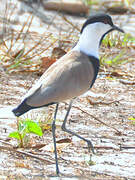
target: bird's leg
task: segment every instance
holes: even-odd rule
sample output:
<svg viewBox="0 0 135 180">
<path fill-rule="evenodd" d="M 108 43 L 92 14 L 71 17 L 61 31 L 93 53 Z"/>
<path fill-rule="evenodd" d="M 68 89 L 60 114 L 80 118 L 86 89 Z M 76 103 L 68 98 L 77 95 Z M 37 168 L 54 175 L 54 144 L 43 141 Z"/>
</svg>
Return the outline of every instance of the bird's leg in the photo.
<svg viewBox="0 0 135 180">
<path fill-rule="evenodd" d="M 57 103 L 56 105 L 56 109 L 54 115 L 54 119 L 52 125 L 52 131 L 54 146 L 55 159 L 56 163 L 56 172 L 58 176 L 59 174 L 60 170 L 59 172 L 58 161 L 57 155 L 56 142 L 55 132 L 56 126 L 55 125 L 56 117 L 58 109 L 59 104 Z"/>
<path fill-rule="evenodd" d="M 88 150 L 90 153 L 90 149 L 91 149 L 94 155 L 94 148 L 91 141 L 82 137 L 74 132 L 72 132 L 72 131 L 67 129 L 66 126 L 67 118 L 69 114 L 70 110 L 71 109 L 73 100 L 71 100 L 71 101 L 68 108 L 66 115 L 64 119 L 64 121 L 61 128 L 62 128 L 62 130 L 77 137 L 85 141 L 85 143 L 86 141 L 88 146 Z"/>
</svg>

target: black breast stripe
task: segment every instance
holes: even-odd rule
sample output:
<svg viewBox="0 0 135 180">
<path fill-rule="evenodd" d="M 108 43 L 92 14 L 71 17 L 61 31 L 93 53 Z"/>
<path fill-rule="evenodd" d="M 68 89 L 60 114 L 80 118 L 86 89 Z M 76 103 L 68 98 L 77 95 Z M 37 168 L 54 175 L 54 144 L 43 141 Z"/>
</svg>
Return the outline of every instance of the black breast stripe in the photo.
<svg viewBox="0 0 135 180">
<path fill-rule="evenodd" d="M 99 71 L 99 65 L 100 67 L 99 59 L 94 57 L 95 56 L 89 56 L 89 59 L 93 66 L 94 70 L 94 77 L 90 86 L 90 89 L 92 87 L 97 77 L 97 75 Z"/>
</svg>

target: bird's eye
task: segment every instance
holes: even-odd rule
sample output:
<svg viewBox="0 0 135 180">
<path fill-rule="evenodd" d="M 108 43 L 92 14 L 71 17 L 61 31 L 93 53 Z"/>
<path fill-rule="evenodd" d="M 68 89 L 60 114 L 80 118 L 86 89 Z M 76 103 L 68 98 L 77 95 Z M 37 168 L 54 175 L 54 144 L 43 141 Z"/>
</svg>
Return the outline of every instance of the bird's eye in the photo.
<svg viewBox="0 0 135 180">
<path fill-rule="evenodd" d="M 105 24 L 109 24 L 108 23 L 107 19 L 104 19 L 103 23 Z"/>
</svg>

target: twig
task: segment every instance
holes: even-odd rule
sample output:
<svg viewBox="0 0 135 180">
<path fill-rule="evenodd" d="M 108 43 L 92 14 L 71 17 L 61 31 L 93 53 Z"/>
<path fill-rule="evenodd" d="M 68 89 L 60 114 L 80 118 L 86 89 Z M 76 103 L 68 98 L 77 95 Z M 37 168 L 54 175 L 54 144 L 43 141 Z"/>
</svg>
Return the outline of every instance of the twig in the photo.
<svg viewBox="0 0 135 180">
<path fill-rule="evenodd" d="M 135 146 L 120 146 L 120 150 L 125 149 L 135 149 Z"/>
<path fill-rule="evenodd" d="M 93 101 L 87 97 L 88 98 L 86 98 L 88 102 L 92 105 L 96 105 L 100 104 L 105 105 L 109 105 L 113 103 L 119 103 L 120 100 L 108 102 L 100 101 Z"/>
<path fill-rule="evenodd" d="M 43 42 L 43 38 L 41 39 L 37 42 L 35 46 L 34 46 L 26 52 L 23 56 L 24 57 L 25 57 L 32 51 L 38 47 L 41 43 L 42 40 Z M 46 38 L 46 39 L 51 36 L 52 33 L 50 33 Z"/>
<path fill-rule="evenodd" d="M 117 134 L 120 135 L 122 134 L 120 131 L 113 127 L 112 127 L 109 125 L 98 119 L 98 118 L 84 110 L 79 107 L 78 107 L 74 105 L 72 106 L 77 109 L 90 116 L 96 120 L 97 121 L 101 123 L 110 128 L 115 129 L 113 130 L 117 131 Z"/>
<path fill-rule="evenodd" d="M 30 157 L 35 158 L 49 164 L 54 164 L 54 162 L 50 160 L 47 160 L 43 158 L 36 155 L 34 155 L 30 153 L 19 150 L 17 150 L 11 147 L 0 146 L 0 150 L 1 149 L 13 152 L 24 155 Z"/>
<path fill-rule="evenodd" d="M 133 81 L 124 80 L 120 80 L 121 83 L 127 85 L 135 85 L 135 82 Z"/>
<path fill-rule="evenodd" d="M 11 144 L 5 141 L 0 138 L 0 142 L 7 145 L 12 146 Z"/>
<path fill-rule="evenodd" d="M 10 43 L 10 47 L 7 52 L 7 54 L 11 52 L 13 45 L 14 47 L 13 42 L 15 38 L 15 34 L 13 29 L 12 32 Z"/>
<path fill-rule="evenodd" d="M 116 148 L 109 146 L 94 146 L 95 149 L 107 149 L 120 150 L 120 148 Z"/>
<path fill-rule="evenodd" d="M 64 16 L 62 14 L 61 16 L 62 18 L 75 29 L 80 32 L 80 29 L 76 26 Z"/>
<path fill-rule="evenodd" d="M 26 31 L 24 35 L 23 39 L 24 45 L 25 43 L 25 39 L 28 33 L 32 23 L 34 16 L 32 15 L 29 23 Z"/>
<path fill-rule="evenodd" d="M 31 18 L 31 15 L 29 15 L 27 19 L 22 26 L 22 27 L 14 43 L 14 44 L 20 39 L 21 35 L 24 31 L 24 29 L 28 23 L 30 18 Z"/>
</svg>

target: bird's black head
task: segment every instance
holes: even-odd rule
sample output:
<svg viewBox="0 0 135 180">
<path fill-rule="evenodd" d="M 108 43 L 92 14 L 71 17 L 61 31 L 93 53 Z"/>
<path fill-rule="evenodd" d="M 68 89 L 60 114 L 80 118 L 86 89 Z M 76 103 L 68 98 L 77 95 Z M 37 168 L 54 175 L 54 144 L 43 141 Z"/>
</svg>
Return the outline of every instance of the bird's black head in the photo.
<svg viewBox="0 0 135 180">
<path fill-rule="evenodd" d="M 113 23 L 111 16 L 110 16 L 106 14 L 96 14 L 98 15 L 93 15 L 89 17 L 83 25 L 81 31 L 81 35 L 84 31 L 85 29 L 85 32 L 87 28 L 87 33 L 88 35 L 91 30 L 93 33 L 93 36 L 97 36 L 97 38 L 99 34 L 99 38 L 100 40 L 99 45 L 100 45 L 102 41 L 105 36 L 105 35 L 114 30 L 116 30 L 120 32 L 124 33 L 124 31 Z M 94 27 L 93 30 L 92 29 L 92 27 Z M 85 33 L 86 35 L 86 32 Z"/>
<path fill-rule="evenodd" d="M 112 18 L 108 15 L 106 14 L 96 14 L 98 15 L 93 15 L 88 18 L 84 24 L 81 30 L 81 34 L 82 33 L 86 26 L 87 26 L 94 23 L 101 23 L 110 25 L 111 28 L 110 28 L 109 32 L 115 30 L 117 30 L 121 32 L 124 32 L 122 29 L 113 24 Z"/>
</svg>

